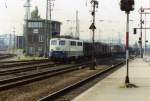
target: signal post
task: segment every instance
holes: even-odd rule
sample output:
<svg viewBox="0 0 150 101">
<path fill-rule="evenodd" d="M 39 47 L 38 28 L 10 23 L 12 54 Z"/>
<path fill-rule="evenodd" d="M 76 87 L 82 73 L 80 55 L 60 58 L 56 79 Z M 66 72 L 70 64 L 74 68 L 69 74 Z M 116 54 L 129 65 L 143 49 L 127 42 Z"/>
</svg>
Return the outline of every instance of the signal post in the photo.
<svg viewBox="0 0 150 101">
<path fill-rule="evenodd" d="M 91 14 L 93 18 L 92 23 L 89 29 L 91 29 L 93 33 L 92 38 L 92 65 L 90 67 L 91 70 L 95 70 L 96 61 L 94 51 L 95 53 L 95 28 L 96 30 L 95 23 L 95 16 L 96 8 L 98 8 L 98 1 L 96 0 L 91 0 L 92 7 L 93 9 L 91 13 Z"/>
<path fill-rule="evenodd" d="M 126 32 L 126 62 L 127 70 L 125 80 L 125 85 L 127 88 L 130 84 L 129 75 L 129 17 L 130 11 L 133 11 L 134 9 L 133 5 L 134 7 L 134 0 L 121 0 L 120 3 L 120 8 L 121 10 L 126 12 L 127 16 Z"/>
</svg>

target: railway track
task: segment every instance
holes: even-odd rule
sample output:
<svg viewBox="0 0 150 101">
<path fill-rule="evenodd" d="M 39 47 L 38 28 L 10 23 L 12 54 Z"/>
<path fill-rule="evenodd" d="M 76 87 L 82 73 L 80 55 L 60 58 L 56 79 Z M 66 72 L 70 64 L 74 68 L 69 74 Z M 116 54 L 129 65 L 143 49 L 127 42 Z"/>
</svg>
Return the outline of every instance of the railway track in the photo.
<svg viewBox="0 0 150 101">
<path fill-rule="evenodd" d="M 103 70 L 96 73 L 83 79 L 78 81 L 78 82 L 73 83 L 61 89 L 57 90 L 57 91 L 50 94 L 42 98 L 38 99 L 38 101 L 65 101 L 63 100 L 68 101 L 72 100 L 68 98 L 71 96 L 71 99 L 73 95 L 72 94 L 81 92 L 77 90 L 82 89 L 82 87 L 82 86 L 87 85 L 88 85 L 88 83 L 92 84 L 92 81 L 96 82 L 93 80 L 98 79 L 98 81 L 103 79 L 104 78 L 108 75 L 110 74 L 119 68 L 123 65 L 125 64 L 125 60 L 121 61 L 123 62 L 116 63 L 111 66 L 107 67 L 109 68 L 104 68 Z M 130 61 L 135 59 L 137 57 L 133 57 L 129 59 L 131 60 Z M 87 88 L 86 87 L 84 88 L 83 86 L 83 89 Z M 71 95 L 68 94 L 71 93 Z"/>
<path fill-rule="evenodd" d="M 27 65 L 38 63 L 45 63 L 51 61 L 48 59 L 44 59 L 40 60 L 30 60 L 16 61 L 4 61 L 0 62 L 1 66 L 0 64 L 0 68 L 7 68 L 14 67 L 18 66 Z"/>
<path fill-rule="evenodd" d="M 70 66 L 66 65 L 66 67 L 59 68 L 57 65 L 55 69 L 48 70 L 46 67 L 45 71 L 41 70 L 40 70 L 36 72 L 27 72 L 28 74 L 16 77 L 11 78 L 11 76 L 7 76 L 10 78 L 8 79 L 6 79 L 0 80 L 0 92 L 1 100 L 7 100 L 5 99 L 12 100 L 17 100 L 18 98 L 21 100 L 25 99 L 29 99 L 33 101 L 37 100 L 42 97 L 48 95 L 48 93 L 51 94 L 55 92 L 55 91 L 59 91 L 60 89 L 65 88 L 69 85 L 78 82 L 79 80 L 83 80 L 83 79 L 96 73 L 109 67 L 110 66 L 115 64 L 119 62 L 118 59 L 107 59 L 103 61 L 102 62 L 100 58 L 100 64 L 97 68 L 96 70 L 92 71 L 84 67 L 89 67 L 89 64 L 82 64 L 82 65 L 77 67 L 73 67 L 69 69 Z M 67 99 L 65 98 L 73 99 L 74 93 L 73 95 L 71 94 L 72 97 L 71 98 L 69 94 L 69 97 L 65 95 L 64 97 L 60 97 L 58 100 L 60 101 L 59 99 Z M 87 88 L 81 87 L 81 89 L 89 89 Z M 87 83 L 88 86 L 91 83 Z M 82 66 L 83 69 L 80 69 L 81 67 Z M 77 91 L 75 90 L 75 92 L 79 92 Z M 68 67 L 68 69 L 64 69 L 67 68 Z M 93 82 L 92 80 L 91 84 Z M 25 95 L 28 94 L 28 96 Z M 79 90 L 82 91 L 84 90 Z M 52 100 L 47 100 L 50 101 Z M 63 101 L 65 100 L 60 100 Z M 70 65 L 72 65 L 71 63 Z M 79 87 L 78 89 L 80 89 Z M 29 92 L 26 92 L 27 91 Z"/>
<path fill-rule="evenodd" d="M 17 77 L 12 78 L 3 80 L 0 81 L 0 91 L 5 90 L 19 86 L 27 84 L 33 82 L 41 80 L 54 76 L 62 74 L 68 72 L 74 71 L 80 69 L 77 67 L 83 66 L 81 67 L 86 67 L 86 64 L 76 64 L 78 65 L 74 65 L 61 68 L 57 68 L 47 71 L 36 73 L 23 76 Z"/>
<path fill-rule="evenodd" d="M 0 60 L 7 59 L 5 58 L 10 58 L 14 56 L 13 54 L 0 54 Z"/>
<path fill-rule="evenodd" d="M 58 62 L 56 63 L 49 61 L 51 60 L 45 59 L 44 60 L 40 60 L 28 61 L 21 61 L 18 63 L 17 61 L 13 62 L 9 62 L 13 64 L 4 64 L 0 65 L 0 76 L 2 76 L 16 73 L 25 72 L 33 70 L 43 69 L 44 68 L 48 68 L 56 65 L 60 65 L 63 64 Z M 107 60 L 107 58 L 103 60 L 103 61 Z"/>
<path fill-rule="evenodd" d="M 79 81 L 75 83 L 71 84 L 68 86 L 64 88 L 50 94 L 49 95 L 42 98 L 37 101 L 53 101 L 57 99 L 62 96 L 63 96 L 71 91 L 75 90 L 75 89 L 80 87 L 85 84 L 86 84 L 94 79 L 95 79 L 100 76 L 104 75 L 110 71 L 114 69 L 116 69 L 116 67 L 117 67 L 124 64 L 126 62 L 122 61 L 124 62 L 121 62 L 112 66 L 111 66 L 108 68 L 103 69 L 103 70 L 98 72 L 98 73 L 92 75 Z"/>
<path fill-rule="evenodd" d="M 46 63 L 34 64 L 30 65 L 30 64 L 17 67 L 13 67 L 5 69 L 1 69 L 0 71 L 0 75 L 2 76 L 16 73 L 24 72 L 28 71 L 42 69 L 43 68 L 47 68 L 57 65 L 61 65 L 58 63 L 59 64 L 53 63 L 49 62 L 51 63 Z"/>
<path fill-rule="evenodd" d="M 25 62 L 32 62 L 45 61 L 49 61 L 51 59 L 39 59 L 37 60 L 18 60 L 6 61 L 0 61 L 0 63 L 12 63 Z"/>
</svg>

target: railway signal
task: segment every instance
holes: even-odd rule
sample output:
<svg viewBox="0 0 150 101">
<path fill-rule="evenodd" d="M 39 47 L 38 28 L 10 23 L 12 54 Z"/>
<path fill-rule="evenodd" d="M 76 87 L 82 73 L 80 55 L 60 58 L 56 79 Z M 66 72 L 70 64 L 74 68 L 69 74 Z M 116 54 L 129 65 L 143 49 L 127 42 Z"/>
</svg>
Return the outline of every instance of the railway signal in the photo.
<svg viewBox="0 0 150 101">
<path fill-rule="evenodd" d="M 134 28 L 134 34 L 138 33 L 137 32 L 136 28 Z"/>
<path fill-rule="evenodd" d="M 121 0 L 120 3 L 120 7 L 122 11 L 129 12 L 134 10 L 134 0 Z"/>
<path fill-rule="evenodd" d="M 133 11 L 134 9 L 134 0 L 121 0 L 120 3 L 120 8 L 121 10 L 126 12 L 127 16 L 126 32 L 126 60 L 127 72 L 126 76 L 125 81 L 126 86 L 128 86 L 129 82 L 130 84 L 129 75 L 129 68 L 128 70 L 129 62 L 129 15 L 130 11 Z"/>
<path fill-rule="evenodd" d="M 139 39 L 138 43 L 141 44 L 142 42 L 141 37 L 139 37 Z"/>
<path fill-rule="evenodd" d="M 92 7 L 93 9 L 91 13 L 91 14 L 93 18 L 93 20 L 91 25 L 89 29 L 91 29 L 93 33 L 92 40 L 92 66 L 90 66 L 90 69 L 93 70 L 95 69 L 96 61 L 94 51 L 95 53 L 95 42 L 94 44 L 95 37 L 94 39 L 95 35 L 95 28 L 96 30 L 95 23 L 95 16 L 96 8 L 98 8 L 98 1 L 96 0 L 91 0 Z"/>
</svg>

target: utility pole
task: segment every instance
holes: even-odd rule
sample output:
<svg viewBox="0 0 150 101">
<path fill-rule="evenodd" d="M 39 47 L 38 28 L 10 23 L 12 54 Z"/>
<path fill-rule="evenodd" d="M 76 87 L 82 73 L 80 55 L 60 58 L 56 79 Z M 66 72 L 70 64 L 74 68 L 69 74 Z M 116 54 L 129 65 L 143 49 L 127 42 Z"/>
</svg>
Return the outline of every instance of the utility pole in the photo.
<svg viewBox="0 0 150 101">
<path fill-rule="evenodd" d="M 121 0 L 120 4 L 120 8 L 121 10 L 126 12 L 127 16 L 126 32 L 126 62 L 127 70 L 125 80 L 125 84 L 128 88 L 129 83 L 130 85 L 129 74 L 129 17 L 130 11 L 133 11 L 134 9 L 134 0 Z"/>
<path fill-rule="evenodd" d="M 96 61 L 94 51 L 95 53 L 95 41 L 94 43 L 95 39 L 95 28 L 96 30 L 95 23 L 95 16 L 96 8 L 98 8 L 98 1 L 96 0 L 91 0 L 91 2 L 93 9 L 91 13 L 91 14 L 93 18 L 92 24 L 91 25 L 89 29 L 91 29 L 93 33 L 92 38 L 92 66 L 90 66 L 90 69 L 93 70 L 95 69 Z"/>
</svg>

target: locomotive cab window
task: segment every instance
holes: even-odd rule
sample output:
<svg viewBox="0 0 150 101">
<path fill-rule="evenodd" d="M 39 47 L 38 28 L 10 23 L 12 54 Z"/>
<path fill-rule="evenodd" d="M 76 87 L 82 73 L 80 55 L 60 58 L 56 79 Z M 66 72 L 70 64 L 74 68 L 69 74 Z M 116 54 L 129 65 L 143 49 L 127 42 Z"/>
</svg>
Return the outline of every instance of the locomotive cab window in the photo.
<svg viewBox="0 0 150 101">
<path fill-rule="evenodd" d="M 78 46 L 82 46 L 82 42 L 78 42 L 78 44 L 77 42 Z"/>
<path fill-rule="evenodd" d="M 76 46 L 76 42 L 75 41 L 71 41 L 70 44 L 72 46 Z"/>
<path fill-rule="evenodd" d="M 59 43 L 59 45 L 65 45 L 65 40 L 60 40 Z"/>
<path fill-rule="evenodd" d="M 57 40 L 52 40 L 51 43 L 51 45 L 57 45 Z"/>
</svg>

